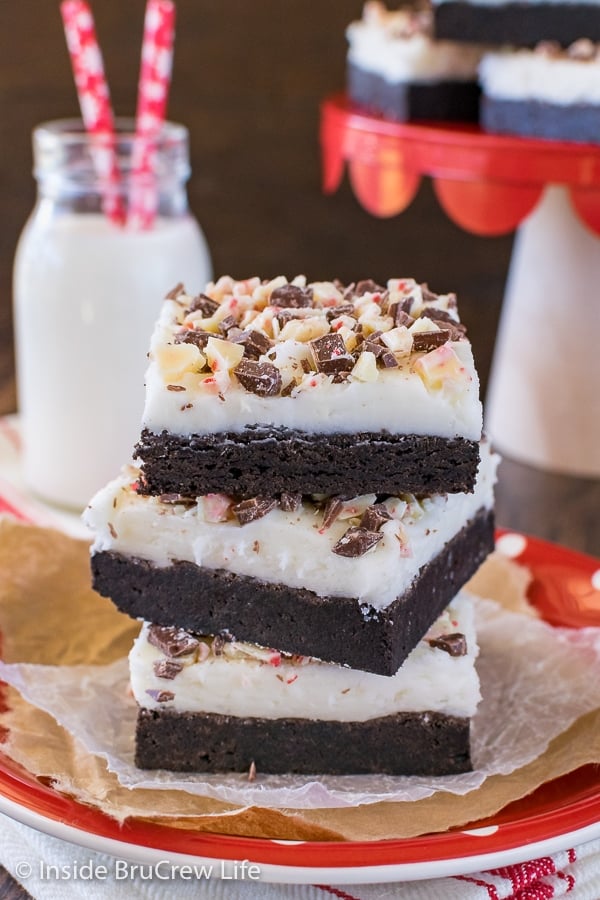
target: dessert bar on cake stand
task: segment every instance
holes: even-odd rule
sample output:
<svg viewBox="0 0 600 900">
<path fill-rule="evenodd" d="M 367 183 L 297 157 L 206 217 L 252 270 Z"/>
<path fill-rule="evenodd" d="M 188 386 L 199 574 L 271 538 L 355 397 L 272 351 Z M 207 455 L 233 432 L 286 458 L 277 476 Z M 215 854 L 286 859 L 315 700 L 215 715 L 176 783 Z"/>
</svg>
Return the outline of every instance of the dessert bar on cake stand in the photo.
<svg viewBox="0 0 600 900">
<path fill-rule="evenodd" d="M 500 235 L 517 228 L 487 400 L 486 428 L 498 450 L 515 460 L 548 470 L 589 477 L 600 476 L 600 355 L 596 349 L 600 323 L 600 306 L 593 296 L 600 272 L 600 146 L 486 134 L 475 125 L 395 123 L 358 111 L 342 94 L 326 99 L 320 112 L 324 191 L 331 194 L 338 188 L 347 164 L 351 186 L 362 205 L 373 215 L 387 218 L 405 210 L 415 196 L 423 174 L 433 178 L 436 195 L 450 219 L 465 229 L 480 236 Z"/>
</svg>

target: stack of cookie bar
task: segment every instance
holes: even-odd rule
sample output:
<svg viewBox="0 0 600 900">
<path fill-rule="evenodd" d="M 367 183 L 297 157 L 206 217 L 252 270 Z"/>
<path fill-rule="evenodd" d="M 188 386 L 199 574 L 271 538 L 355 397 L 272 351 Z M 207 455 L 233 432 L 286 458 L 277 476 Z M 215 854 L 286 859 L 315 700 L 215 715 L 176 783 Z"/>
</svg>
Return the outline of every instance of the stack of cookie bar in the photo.
<svg viewBox="0 0 600 900">
<path fill-rule="evenodd" d="M 166 299 L 152 339 L 142 434 L 135 452 L 137 463 L 95 496 L 85 516 L 95 535 L 91 559 L 95 587 L 125 612 L 145 621 L 130 657 L 132 689 L 139 707 L 136 744 L 138 766 L 186 771 L 443 774 L 469 769 L 469 727 L 479 699 L 472 605 L 461 589 L 492 548 L 494 460 L 481 436 L 482 416 L 472 352 L 452 294 L 437 295 L 410 279 L 392 279 L 384 287 L 367 280 L 346 287 L 336 282 L 306 283 L 305 278 L 237 281 L 225 276 L 193 298 L 180 285 Z"/>
</svg>

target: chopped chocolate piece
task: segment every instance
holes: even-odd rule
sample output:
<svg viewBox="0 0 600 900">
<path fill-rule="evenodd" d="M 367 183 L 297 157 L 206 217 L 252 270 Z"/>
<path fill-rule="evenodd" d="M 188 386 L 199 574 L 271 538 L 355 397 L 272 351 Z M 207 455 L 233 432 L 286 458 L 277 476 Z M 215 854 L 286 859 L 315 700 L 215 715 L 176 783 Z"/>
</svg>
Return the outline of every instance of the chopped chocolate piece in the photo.
<svg viewBox="0 0 600 900">
<path fill-rule="evenodd" d="M 386 313 L 393 318 L 395 328 L 396 327 L 404 326 L 409 327 L 415 320 L 403 307 L 405 301 L 401 303 L 397 302 L 391 303 Z"/>
<path fill-rule="evenodd" d="M 251 359 L 257 360 L 262 355 L 268 352 L 271 346 L 271 342 L 268 337 L 261 332 L 255 329 L 248 329 L 241 332 L 238 336 L 234 338 L 234 342 L 244 345 L 245 356 Z"/>
<path fill-rule="evenodd" d="M 329 322 L 343 315 L 348 316 L 352 316 L 354 313 L 354 306 L 350 303 L 342 304 L 338 306 L 328 308 L 326 311 L 326 317 Z"/>
<path fill-rule="evenodd" d="M 171 505 L 178 504 L 182 504 L 188 506 L 195 506 L 197 502 L 196 498 L 176 493 L 166 493 L 159 495 L 158 499 L 162 503 Z"/>
<path fill-rule="evenodd" d="M 173 700 L 175 696 L 173 692 L 165 690 L 160 690 L 150 689 L 145 692 L 153 699 L 159 703 L 167 702 Z"/>
<path fill-rule="evenodd" d="M 467 647 L 465 635 L 461 633 L 452 633 L 450 634 L 442 634 L 435 638 L 429 639 L 428 642 L 431 647 L 445 651 L 452 657 L 459 657 L 467 654 Z"/>
<path fill-rule="evenodd" d="M 201 311 L 204 318 L 210 318 L 216 311 L 219 307 L 220 304 L 205 294 L 201 293 L 193 298 L 190 305 L 189 310 L 191 312 Z"/>
<path fill-rule="evenodd" d="M 384 350 L 377 358 L 377 362 L 381 367 L 386 368 L 390 368 L 397 367 L 398 363 L 392 351 L 388 350 Z"/>
<path fill-rule="evenodd" d="M 175 343 L 188 343 L 195 344 L 201 351 L 205 348 L 208 342 L 209 338 L 216 336 L 213 333 L 201 330 L 191 329 L 187 329 L 175 335 Z"/>
<path fill-rule="evenodd" d="M 304 358 L 301 361 L 301 365 L 302 369 L 305 374 L 310 374 L 313 370 L 310 363 L 308 359 Z"/>
<path fill-rule="evenodd" d="M 338 517 L 342 510 L 344 505 L 343 500 L 339 497 L 332 496 L 327 499 L 323 511 L 322 529 L 324 530 L 329 528 Z"/>
<path fill-rule="evenodd" d="M 278 502 L 276 498 L 261 496 L 257 496 L 242 501 L 233 506 L 232 510 L 239 520 L 240 525 L 244 525 L 263 517 L 277 506 Z"/>
<path fill-rule="evenodd" d="M 303 289 L 296 285 L 288 284 L 274 290 L 271 294 L 270 299 L 270 305 L 274 306 L 298 308 L 312 306 L 312 292 Z"/>
<path fill-rule="evenodd" d="M 381 504 L 373 504 L 365 510 L 360 520 L 360 527 L 370 532 L 378 532 L 383 524 L 391 519 L 391 515 L 385 505 Z"/>
<path fill-rule="evenodd" d="M 371 279 L 367 279 L 359 281 L 354 289 L 354 294 L 357 296 L 362 296 L 367 293 L 382 293 L 386 290 Z"/>
<path fill-rule="evenodd" d="M 365 351 L 373 353 L 376 358 L 380 357 L 383 353 L 385 349 L 383 345 L 377 342 L 377 340 L 373 341 L 371 338 L 367 338 L 361 345 L 361 352 Z"/>
<path fill-rule="evenodd" d="M 345 371 L 350 371 L 354 365 L 354 360 L 352 356 L 347 350 L 343 338 L 335 332 L 310 341 L 310 345 L 317 370 L 326 374 L 333 374 Z"/>
<path fill-rule="evenodd" d="M 450 330 L 444 330 L 425 332 L 413 332 L 413 351 L 430 351 L 442 345 L 448 341 L 450 336 Z"/>
<path fill-rule="evenodd" d="M 243 358 L 233 372 L 246 390 L 261 396 L 274 396 L 280 392 L 282 384 L 281 373 L 275 365 L 265 362 L 260 362 Z"/>
<path fill-rule="evenodd" d="M 184 391 L 186 390 L 185 386 L 181 385 L 172 384 L 168 384 L 166 387 L 168 391 L 175 392 L 179 392 Z"/>
<path fill-rule="evenodd" d="M 182 663 L 172 659 L 163 659 L 161 660 L 156 660 L 153 664 L 154 673 L 156 677 L 165 679 L 172 680 L 182 671 L 183 667 Z"/>
<path fill-rule="evenodd" d="M 183 283 L 180 282 L 171 290 L 167 293 L 165 299 L 176 300 L 181 294 L 185 293 L 185 289 Z"/>
<path fill-rule="evenodd" d="M 282 492 L 280 496 L 279 505 L 282 510 L 288 512 L 295 512 L 299 507 L 302 501 L 302 493 L 296 493 Z"/>
<path fill-rule="evenodd" d="M 195 652 L 199 645 L 199 641 L 188 632 L 183 629 L 170 626 L 151 625 L 148 634 L 148 641 L 167 656 L 172 658 L 191 654 Z"/>
<path fill-rule="evenodd" d="M 274 317 L 277 321 L 282 330 L 288 322 L 302 318 L 303 318 L 302 310 L 298 308 L 280 308 Z"/>
<path fill-rule="evenodd" d="M 218 323 L 218 327 L 220 331 L 223 335 L 227 336 L 232 328 L 236 327 L 237 321 L 235 317 L 230 315 L 223 319 Z"/>
<path fill-rule="evenodd" d="M 432 321 L 444 323 L 444 329 L 450 331 L 450 340 L 459 340 L 466 335 L 467 329 L 465 325 L 452 317 L 447 311 L 435 308 L 427 309 L 426 314 Z"/>
<path fill-rule="evenodd" d="M 334 546 L 331 550 L 338 555 L 346 557 L 354 558 L 362 556 L 372 548 L 383 538 L 383 533 L 371 531 L 359 526 L 354 526 L 349 528 L 346 532 Z"/>
</svg>

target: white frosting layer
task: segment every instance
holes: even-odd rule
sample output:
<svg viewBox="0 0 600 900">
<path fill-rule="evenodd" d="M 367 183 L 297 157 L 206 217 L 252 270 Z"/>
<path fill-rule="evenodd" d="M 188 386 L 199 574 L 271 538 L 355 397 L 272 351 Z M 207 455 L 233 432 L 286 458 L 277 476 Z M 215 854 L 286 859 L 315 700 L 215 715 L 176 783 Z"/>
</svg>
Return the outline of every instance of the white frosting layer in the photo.
<svg viewBox="0 0 600 900">
<path fill-rule="evenodd" d="M 315 308 L 299 311 L 300 319 L 281 329 L 277 323 L 277 307 L 267 305 L 272 286 L 287 281 L 281 277 L 264 286 L 258 279 L 236 283 L 226 277 L 206 290 L 222 304 L 213 318 L 198 318 L 199 314 L 186 315 L 185 301 L 166 300 L 151 340 L 150 363 L 146 376 L 146 401 L 142 424 L 155 434 L 165 430 L 177 435 L 240 432 L 250 425 L 276 426 L 321 433 L 387 430 L 395 434 L 412 433 L 480 440 L 483 415 L 479 398 L 479 383 L 469 341 L 451 340 L 428 354 L 411 350 L 416 331 L 439 331 L 443 323 L 433 322 L 427 315 L 427 307 L 421 299 L 421 288 L 410 279 L 390 281 L 398 298 L 415 297 L 410 315 L 416 320 L 410 327 L 394 328 L 392 317 L 382 313 L 380 292 L 355 300 L 356 317 L 341 317 L 333 327 L 351 347 L 356 338 L 351 328 L 359 323 L 367 335 L 374 331 L 383 334 L 382 341 L 390 347 L 398 365 L 392 368 L 377 368 L 371 353 L 364 353 L 346 381 L 334 382 L 333 376 L 314 371 L 303 374 L 303 364 L 313 365 L 310 340 L 329 331 L 326 313 L 331 306 L 345 302 L 333 283 L 311 285 L 317 298 Z M 236 314 L 245 329 L 250 326 L 271 339 L 272 348 L 259 359 L 280 370 L 283 386 L 292 388 L 290 395 L 260 396 L 242 387 L 234 373 L 237 362 L 219 355 L 223 348 L 230 354 L 240 349 L 225 341 L 217 341 L 217 351 L 209 367 L 199 371 L 195 360 L 206 361 L 195 346 L 176 342 L 187 327 L 216 330 L 219 321 L 229 314 Z M 458 323 L 452 295 L 441 295 L 428 306 L 445 311 Z M 305 279 L 297 278 L 294 283 L 305 284 Z"/>
<path fill-rule="evenodd" d="M 483 50 L 476 45 L 462 45 L 456 42 L 432 40 L 431 23 L 426 13 L 415 14 L 406 10 L 388 11 L 382 3 L 370 2 L 365 4 L 362 20 L 354 22 L 346 29 L 349 44 L 348 61 L 357 67 L 376 74 L 391 82 L 417 82 L 424 83 L 442 80 L 475 81 L 477 66 Z"/>
<path fill-rule="evenodd" d="M 422 567 L 439 553 L 450 539 L 482 508 L 492 508 L 496 461 L 485 443 L 481 449 L 481 461 L 474 492 L 434 496 L 418 503 L 393 498 L 385 502 L 393 518 L 382 526 L 383 537 L 376 546 L 360 557 L 350 558 L 333 553 L 332 548 L 351 524 L 353 510 L 359 514 L 376 498 L 371 495 L 348 502 L 346 512 L 327 529 L 321 529 L 322 515 L 312 504 L 302 504 L 296 512 L 285 512 L 278 507 L 259 519 L 241 526 L 234 519 L 218 522 L 206 520 L 213 517 L 210 498 L 199 498 L 197 505 L 190 507 L 162 503 L 158 498 L 138 495 L 131 488 L 132 477 L 126 474 L 109 484 L 94 497 L 83 517 L 96 536 L 92 552 L 113 551 L 149 560 L 164 567 L 174 560 L 183 560 L 211 569 L 222 569 L 270 583 L 283 583 L 293 588 L 306 588 L 321 596 L 352 597 L 377 609 L 386 607 L 407 589 Z"/>
<path fill-rule="evenodd" d="M 183 669 L 172 679 L 158 678 L 153 666 L 166 658 L 162 652 L 147 641 L 148 627 L 146 623 L 130 654 L 131 683 L 135 698 L 140 706 L 153 709 L 170 709 L 180 712 L 205 712 L 242 717 L 297 718 L 343 721 L 363 721 L 400 712 L 434 711 L 462 717 L 473 717 L 480 697 L 478 676 L 473 665 L 478 652 L 473 617 L 473 604 L 470 596 L 461 593 L 432 628 L 427 637 L 459 632 L 466 636 L 467 655 L 453 657 L 446 651 L 431 647 L 425 638 L 418 644 L 395 676 L 386 677 L 312 660 L 299 664 L 283 656 L 279 665 L 253 659 L 211 655 L 199 662 L 194 655 L 177 657 Z M 166 690 L 175 696 L 161 703 L 155 698 Z"/>
<path fill-rule="evenodd" d="M 480 65 L 480 79 L 484 94 L 496 99 L 524 101 L 533 100 L 562 105 L 579 103 L 588 104 L 600 104 L 600 59 L 588 60 L 573 59 L 565 55 L 552 56 L 539 52 L 523 49 L 514 51 L 504 51 L 486 54 Z"/>
</svg>

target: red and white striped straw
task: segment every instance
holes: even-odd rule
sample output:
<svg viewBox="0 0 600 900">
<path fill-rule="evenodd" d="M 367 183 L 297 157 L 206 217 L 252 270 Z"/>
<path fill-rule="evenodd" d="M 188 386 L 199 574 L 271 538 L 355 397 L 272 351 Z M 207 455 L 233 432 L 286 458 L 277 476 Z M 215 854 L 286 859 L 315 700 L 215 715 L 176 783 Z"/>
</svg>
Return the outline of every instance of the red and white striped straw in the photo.
<svg viewBox="0 0 600 900">
<path fill-rule="evenodd" d="M 175 6 L 172 0 L 148 0 L 146 9 L 136 119 L 136 132 L 133 154 L 129 223 L 138 228 L 147 229 L 153 226 L 158 209 L 157 162 L 157 140 L 165 120 L 172 68 L 175 22 Z"/>
<path fill-rule="evenodd" d="M 84 127 L 94 140 L 93 157 L 98 176 L 105 185 L 103 197 L 103 209 L 112 221 L 123 225 L 125 219 L 125 210 L 119 187 L 121 180 L 116 157 L 114 120 L 101 52 L 98 43 L 91 9 L 84 0 L 64 0 L 60 7 L 77 90 Z"/>
</svg>

